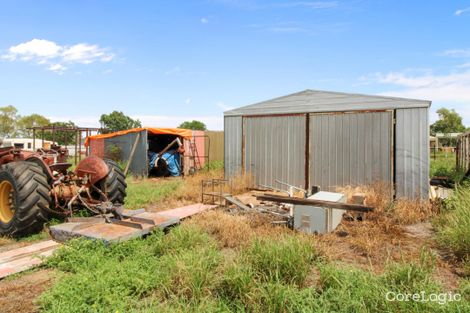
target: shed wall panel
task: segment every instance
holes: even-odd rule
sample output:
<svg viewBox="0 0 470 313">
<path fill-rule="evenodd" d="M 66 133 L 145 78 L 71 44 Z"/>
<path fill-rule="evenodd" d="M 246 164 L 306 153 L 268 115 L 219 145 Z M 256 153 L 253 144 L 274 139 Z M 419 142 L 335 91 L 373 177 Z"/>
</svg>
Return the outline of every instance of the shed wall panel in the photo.
<svg viewBox="0 0 470 313">
<path fill-rule="evenodd" d="M 209 162 L 215 162 L 224 160 L 224 131 L 207 131 L 204 133 L 208 136 L 205 139 L 205 154 L 208 158 Z"/>
<path fill-rule="evenodd" d="M 104 139 L 93 139 L 95 140 L 90 140 L 90 146 L 89 144 L 90 150 L 90 154 L 93 155 L 103 158 L 105 157 Z"/>
<path fill-rule="evenodd" d="M 256 185 L 272 186 L 281 189 L 288 189 L 285 185 L 280 184 L 275 181 L 278 180 L 301 188 L 305 188 L 305 161 L 306 139 L 306 115 L 297 115 L 293 116 L 243 117 L 243 128 L 245 151 L 244 163 L 246 172 L 252 174 Z"/>
<path fill-rule="evenodd" d="M 225 177 L 228 178 L 240 172 L 242 168 L 242 116 L 235 116 L 231 117 L 224 117 L 224 161 Z"/>
<path fill-rule="evenodd" d="M 400 109 L 396 110 L 396 193 L 397 197 L 416 198 L 424 198 L 428 197 L 429 191 L 429 131 L 428 108 L 413 108 L 411 109 Z"/>
<path fill-rule="evenodd" d="M 190 152 L 189 154 L 191 158 L 195 164 L 200 166 L 195 166 L 195 168 L 199 168 L 204 166 L 206 161 L 205 146 L 205 131 L 201 131 L 193 130 L 192 133 L 193 137 L 192 140 L 195 146 L 195 150 Z M 197 158 L 199 160 L 194 160 Z"/>
<path fill-rule="evenodd" d="M 124 162 L 128 162 L 131 154 L 132 148 L 137 137 L 139 133 L 140 135 L 134 155 L 129 166 L 129 172 L 135 175 L 139 175 L 146 176 L 148 175 L 147 136 L 147 130 L 142 130 L 144 131 L 130 133 L 123 135 L 104 139 L 105 143 L 104 147 L 105 149 L 105 156 L 109 156 L 114 147 L 118 147 L 119 151 L 119 158 Z"/>
<path fill-rule="evenodd" d="M 348 185 L 365 185 L 380 182 L 385 183 L 391 186 L 392 180 L 392 160 L 391 155 L 393 150 L 392 129 L 392 120 L 393 114 L 390 110 L 385 112 L 371 112 L 328 114 L 310 114 L 309 173 L 309 187 L 316 185 L 320 186 L 322 190 L 335 191 L 337 187 Z"/>
</svg>

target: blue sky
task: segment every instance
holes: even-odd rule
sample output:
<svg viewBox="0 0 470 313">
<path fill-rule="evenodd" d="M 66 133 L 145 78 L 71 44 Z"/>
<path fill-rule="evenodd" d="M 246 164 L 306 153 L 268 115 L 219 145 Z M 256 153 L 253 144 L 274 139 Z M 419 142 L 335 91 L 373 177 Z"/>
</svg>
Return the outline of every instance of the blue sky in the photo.
<svg viewBox="0 0 470 313">
<path fill-rule="evenodd" d="M 307 89 L 315 89 L 399 96 L 433 100 L 433 111 L 443 106 L 455 109 L 463 115 L 466 125 L 470 127 L 470 1 L 363 1 L 211 0 L 189 1 L 16 1 L 0 0 L 0 106 L 14 105 L 22 115 L 39 113 L 55 120 L 72 120 L 81 126 L 97 126 L 100 114 L 118 110 L 140 119 L 147 126 L 174 126 L 187 119 L 201 119 L 212 129 L 223 128 L 222 112 L 228 109 Z"/>
</svg>

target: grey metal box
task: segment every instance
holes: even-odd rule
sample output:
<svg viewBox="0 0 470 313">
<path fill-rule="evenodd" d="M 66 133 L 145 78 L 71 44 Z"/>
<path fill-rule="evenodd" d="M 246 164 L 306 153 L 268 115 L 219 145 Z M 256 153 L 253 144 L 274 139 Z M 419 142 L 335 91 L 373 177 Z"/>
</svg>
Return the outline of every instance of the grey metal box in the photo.
<svg viewBox="0 0 470 313">
<path fill-rule="evenodd" d="M 294 228 L 307 233 L 325 233 L 333 231 L 341 221 L 344 210 L 326 208 L 310 205 L 294 205 Z M 321 191 L 309 197 L 308 199 L 346 203 L 347 199 L 344 194 Z"/>
</svg>

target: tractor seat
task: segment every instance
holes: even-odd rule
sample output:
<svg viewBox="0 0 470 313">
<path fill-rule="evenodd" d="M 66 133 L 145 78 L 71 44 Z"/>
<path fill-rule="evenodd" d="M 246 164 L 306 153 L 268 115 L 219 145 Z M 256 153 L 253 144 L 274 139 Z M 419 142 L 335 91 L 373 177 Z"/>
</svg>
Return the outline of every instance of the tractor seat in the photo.
<svg viewBox="0 0 470 313">
<path fill-rule="evenodd" d="M 71 168 L 72 164 L 70 163 L 56 163 L 52 165 L 50 165 L 50 170 L 53 171 L 65 173 L 70 166 Z"/>
</svg>

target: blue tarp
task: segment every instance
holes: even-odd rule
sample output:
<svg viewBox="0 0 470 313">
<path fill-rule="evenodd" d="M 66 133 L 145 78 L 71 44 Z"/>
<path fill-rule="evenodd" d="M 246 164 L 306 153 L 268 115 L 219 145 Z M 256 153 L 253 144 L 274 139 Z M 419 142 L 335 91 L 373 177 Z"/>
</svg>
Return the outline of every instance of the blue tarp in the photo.
<svg viewBox="0 0 470 313">
<path fill-rule="evenodd" d="M 170 150 L 166 152 L 159 158 L 165 161 L 167 166 L 168 171 L 171 176 L 180 176 L 181 174 L 180 155 L 176 150 Z M 148 151 L 149 157 L 149 162 L 150 170 L 155 167 L 156 164 L 158 160 L 158 154 L 154 152 Z"/>
</svg>

